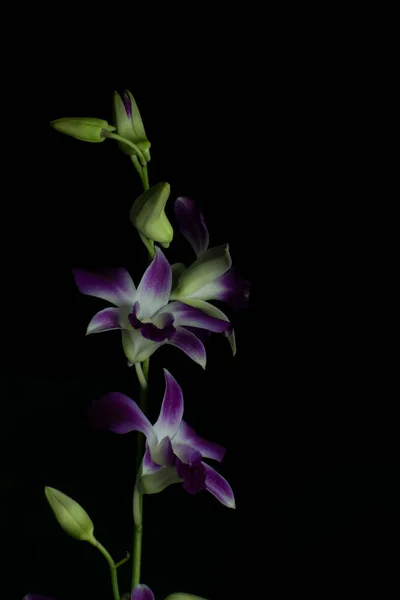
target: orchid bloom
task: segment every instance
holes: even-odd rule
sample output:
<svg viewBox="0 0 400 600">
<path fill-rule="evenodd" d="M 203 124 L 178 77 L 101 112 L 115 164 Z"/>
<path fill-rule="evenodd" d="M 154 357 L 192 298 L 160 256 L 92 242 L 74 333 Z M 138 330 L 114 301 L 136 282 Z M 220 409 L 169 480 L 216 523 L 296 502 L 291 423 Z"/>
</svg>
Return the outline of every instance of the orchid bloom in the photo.
<svg viewBox="0 0 400 600">
<path fill-rule="evenodd" d="M 221 462 L 226 450 L 221 446 L 203 439 L 182 419 L 184 407 L 182 390 L 172 375 L 164 368 L 166 387 L 159 416 L 156 422 L 153 426 L 136 403 L 124 394 L 116 392 L 107 394 L 93 403 L 89 409 L 89 419 L 94 429 L 107 430 L 122 434 L 137 430 L 146 436 L 146 448 L 138 480 L 138 488 L 140 492 L 150 494 L 160 492 L 171 484 L 181 482 L 185 490 L 192 494 L 206 489 L 227 507 L 235 508 L 235 500 L 232 490 L 227 481 L 201 459 L 210 458 Z"/>
<path fill-rule="evenodd" d="M 181 233 L 187 240 L 196 254 L 197 259 L 188 269 L 181 263 L 172 264 L 174 282 L 171 296 L 171 300 L 177 300 L 202 310 L 207 314 L 216 318 L 227 320 L 226 314 L 208 302 L 208 300 L 218 300 L 226 302 L 235 308 L 242 308 L 247 305 L 250 283 L 243 279 L 236 269 L 232 266 L 232 262 L 227 244 L 209 249 L 209 233 L 202 213 L 197 203 L 187 197 L 177 197 L 174 206 L 175 216 Z M 225 334 L 229 336 L 233 351 L 235 354 L 234 331 L 226 331 Z"/>
<path fill-rule="evenodd" d="M 211 316 L 196 308 L 179 301 L 169 302 L 172 282 L 171 267 L 159 247 L 156 247 L 156 255 L 143 275 L 137 290 L 129 273 L 123 268 L 105 269 L 100 274 L 74 269 L 76 285 L 81 293 L 103 299 L 114 305 L 97 312 L 87 327 L 87 335 L 117 329 L 122 330 L 122 344 L 129 366 L 142 362 L 151 356 L 162 345 L 169 344 L 179 348 L 205 369 L 206 355 L 204 345 L 189 328 L 197 328 L 214 332 L 223 332 L 232 329 L 229 321 Z"/>
</svg>

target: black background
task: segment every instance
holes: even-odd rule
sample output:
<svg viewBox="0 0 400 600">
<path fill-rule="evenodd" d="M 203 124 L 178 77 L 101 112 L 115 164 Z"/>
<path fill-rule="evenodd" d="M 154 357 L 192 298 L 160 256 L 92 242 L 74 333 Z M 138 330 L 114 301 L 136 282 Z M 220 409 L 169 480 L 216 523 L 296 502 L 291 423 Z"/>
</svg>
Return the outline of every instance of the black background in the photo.
<svg viewBox="0 0 400 600">
<path fill-rule="evenodd" d="M 7 103 L 10 129 L 18 121 L 19 138 L 11 139 L 4 176 L 10 183 L 3 193 L 3 356 L 0 382 L 3 408 L 1 500 L 3 537 L 12 566 L 4 568 L 5 597 L 19 599 L 29 591 L 51 594 L 58 600 L 111 597 L 107 564 L 92 547 L 72 540 L 59 528 L 43 496 L 45 484 L 62 490 L 83 505 L 95 523 L 95 534 L 117 561 L 132 546 L 131 496 L 133 484 L 135 435 L 92 434 L 83 419 L 90 402 L 107 391 L 118 390 L 137 398 L 138 389 L 133 370 L 127 369 L 117 333 L 83 337 L 90 317 L 105 304 L 77 293 L 71 267 L 126 266 L 137 284 L 146 263 L 146 253 L 127 218 L 141 184 L 130 162 L 113 141 L 90 145 L 63 136 L 47 127 L 50 120 L 64 116 L 92 116 L 110 119 L 113 89 L 131 89 L 138 103 L 152 147 L 149 182 L 169 181 L 172 200 L 182 194 L 202 203 L 213 246 L 229 241 L 233 262 L 253 285 L 248 309 L 231 315 L 237 332 L 238 352 L 234 359 L 223 336 L 213 335 L 207 345 L 208 364 L 205 373 L 178 350 L 163 348 L 151 358 L 151 417 L 155 419 L 163 391 L 162 366 L 170 369 L 183 387 L 186 419 L 203 435 L 229 448 L 219 471 L 230 481 L 237 497 L 237 511 L 228 510 L 206 493 L 192 498 L 176 485 L 153 497 L 146 497 L 142 580 L 152 588 L 158 600 L 179 589 L 215 600 L 227 598 L 283 597 L 296 592 L 326 598 L 337 585 L 353 591 L 391 583 L 395 567 L 392 549 L 398 474 L 394 433 L 394 393 L 390 380 L 395 363 L 389 351 L 392 295 L 379 256 L 385 235 L 375 207 L 374 175 L 367 160 L 366 109 L 359 68 L 337 69 L 338 55 L 318 52 L 303 39 L 291 46 L 254 39 L 245 48 L 234 39 L 205 46 L 204 32 L 195 38 L 193 24 L 176 40 L 173 53 L 166 40 L 157 49 L 135 45 L 131 60 L 122 46 L 123 61 L 116 62 L 117 53 L 74 52 L 71 36 L 64 52 L 52 54 L 55 40 L 48 41 L 46 53 L 24 65 L 27 79 Z M 189 247 L 178 236 L 166 254 L 171 261 L 192 258 Z M 129 567 L 120 567 L 121 593 L 129 588 Z"/>
</svg>

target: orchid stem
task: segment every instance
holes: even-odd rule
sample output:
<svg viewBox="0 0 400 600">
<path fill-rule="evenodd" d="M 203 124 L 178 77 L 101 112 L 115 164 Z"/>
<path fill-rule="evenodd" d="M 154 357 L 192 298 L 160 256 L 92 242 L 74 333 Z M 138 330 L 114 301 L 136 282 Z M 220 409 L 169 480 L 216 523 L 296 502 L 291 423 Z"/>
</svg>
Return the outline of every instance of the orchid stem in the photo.
<svg viewBox="0 0 400 600">
<path fill-rule="evenodd" d="M 145 187 L 145 183 L 144 180 L 142 167 L 136 155 L 130 155 L 132 162 L 140 177 L 143 187 Z"/>
<path fill-rule="evenodd" d="M 143 523 L 143 495 L 139 492 L 136 479 L 133 501 L 134 527 L 133 553 L 132 576 L 132 592 L 136 585 L 140 583 L 142 545 Z M 143 362 L 143 369 L 141 363 L 135 363 L 136 371 L 141 388 L 140 395 L 139 406 L 144 414 L 146 410 L 148 392 L 149 358 Z M 144 435 L 138 432 L 137 442 L 136 465 L 138 479 L 141 462 L 143 458 L 144 450 Z"/>
<path fill-rule="evenodd" d="M 149 365 L 149 359 L 146 359 L 143 363 L 143 373 L 146 379 L 148 385 L 148 381 Z"/>
<path fill-rule="evenodd" d="M 154 242 L 155 241 L 150 240 L 143 235 L 139 232 L 139 235 L 141 239 L 146 247 L 148 251 L 149 257 L 149 263 L 155 255 Z"/>
<path fill-rule="evenodd" d="M 133 498 L 134 533 L 133 546 L 132 581 L 132 592 L 136 585 L 140 584 L 143 526 L 143 495 L 139 492 L 138 485 L 139 472 L 144 453 L 144 436 L 138 432 L 137 439 L 136 468 L 137 473 Z M 139 405 L 141 410 L 145 415 L 147 406 L 149 369 L 149 357 L 142 363 L 136 363 L 135 366 L 138 379 L 141 387 Z M 137 157 L 132 157 L 132 160 L 142 180 L 143 187 L 145 191 L 149 189 L 149 183 L 148 172 L 146 163 L 140 166 Z M 155 254 L 154 243 L 143 236 L 139 234 L 149 253 L 149 263 Z"/>
<path fill-rule="evenodd" d="M 133 501 L 134 527 L 135 525 L 134 534 L 134 547 L 133 562 L 132 585 L 132 590 L 140 583 L 141 565 L 142 544 L 143 530 L 143 495 L 139 492 L 136 481 L 135 485 Z"/>
<path fill-rule="evenodd" d="M 141 390 L 147 390 L 147 380 L 142 368 L 142 363 L 135 363 L 135 367 Z"/>
<path fill-rule="evenodd" d="M 109 565 L 111 578 L 112 588 L 114 600 L 120 600 L 120 596 L 118 584 L 117 571 L 117 566 L 114 562 L 111 556 L 98 540 L 95 540 L 94 546 L 101 552 L 106 559 Z"/>
<path fill-rule="evenodd" d="M 114 565 L 116 569 L 118 568 L 127 562 L 130 558 L 130 554 L 131 553 L 127 552 L 127 556 L 123 559 Z"/>
<path fill-rule="evenodd" d="M 102 136 L 108 138 L 116 140 L 129 146 L 133 149 L 134 149 L 136 153 L 140 160 L 141 165 L 144 166 L 146 165 L 146 161 L 141 151 L 135 144 L 123 137 L 105 130 L 102 130 Z"/>
<path fill-rule="evenodd" d="M 143 179 L 143 186 L 145 191 L 149 189 L 149 180 L 148 175 L 147 164 L 142 167 Z"/>
</svg>

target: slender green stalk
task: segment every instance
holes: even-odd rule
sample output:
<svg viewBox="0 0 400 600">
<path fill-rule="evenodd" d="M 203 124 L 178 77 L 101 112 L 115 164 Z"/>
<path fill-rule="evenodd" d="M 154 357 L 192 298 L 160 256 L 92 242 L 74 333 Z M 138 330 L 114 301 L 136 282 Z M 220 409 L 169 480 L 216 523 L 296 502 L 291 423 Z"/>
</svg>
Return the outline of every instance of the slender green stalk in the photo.
<svg viewBox="0 0 400 600">
<path fill-rule="evenodd" d="M 142 169 L 143 179 L 143 186 L 145 191 L 149 189 L 149 181 L 148 174 L 147 165 L 148 164 L 144 165 Z"/>
<path fill-rule="evenodd" d="M 143 155 L 140 149 L 132 142 L 123 137 L 118 135 L 119 134 L 112 133 L 103 129 L 102 132 L 102 136 L 108 138 L 116 140 L 129 146 L 133 149 L 134 149 L 136 153 L 140 160 L 141 165 L 144 166 L 146 165 L 146 160 Z"/>
<path fill-rule="evenodd" d="M 143 362 L 143 372 L 145 379 L 146 377 L 147 384 L 148 386 L 149 370 L 149 358 Z"/>
<path fill-rule="evenodd" d="M 133 562 L 132 585 L 132 592 L 136 585 L 140 583 L 141 564 L 143 524 L 143 495 L 139 491 L 136 482 L 135 487 L 133 501 L 133 509 L 135 529 L 134 532 L 134 549 Z"/>
<path fill-rule="evenodd" d="M 143 495 L 139 492 L 136 481 L 135 486 L 133 502 L 134 526 L 133 553 L 132 576 L 132 591 L 136 585 L 140 583 L 141 560 L 142 546 L 143 522 Z M 139 404 L 142 411 L 145 413 L 146 409 L 148 392 L 148 381 L 149 359 L 143 362 L 144 368 L 139 363 L 135 365 L 136 371 L 141 388 Z M 137 437 L 136 469 L 138 478 L 141 463 L 143 458 L 144 450 L 144 435 L 138 432 Z"/>
<path fill-rule="evenodd" d="M 142 546 L 143 526 L 143 495 L 139 492 L 136 479 L 133 500 L 134 529 L 133 548 L 132 579 L 132 592 L 136 585 L 140 583 Z M 146 413 L 148 393 L 149 359 L 147 359 L 141 364 L 135 364 L 136 371 L 141 389 L 140 396 L 139 405 L 144 414 Z M 143 187 L 145 191 L 149 189 L 149 182 L 147 166 L 146 162 L 140 165 L 136 156 L 132 156 L 132 161 L 142 180 Z M 144 453 L 144 436 L 138 431 L 137 438 L 136 465 L 137 478 Z M 143 236 L 139 234 L 149 253 L 149 263 L 155 254 L 154 243 Z"/>
<path fill-rule="evenodd" d="M 117 567 L 114 562 L 111 556 L 101 543 L 96 540 L 95 541 L 94 545 L 103 555 L 106 559 L 109 565 L 110 570 L 113 595 L 114 600 L 120 600 L 120 596 L 118 584 L 117 571 Z"/>
<path fill-rule="evenodd" d="M 147 380 L 143 372 L 142 368 L 141 363 L 135 363 L 135 368 L 139 382 L 142 391 L 147 389 Z"/>
<path fill-rule="evenodd" d="M 149 257 L 149 263 L 155 255 L 154 242 L 155 241 L 150 240 L 143 235 L 139 231 L 139 235 L 141 239 L 146 247 L 148 251 Z"/>
<path fill-rule="evenodd" d="M 143 176 L 143 172 L 142 167 L 136 155 L 130 155 L 131 160 L 141 179 L 143 187 L 144 187 L 145 190 L 145 182 Z"/>
<path fill-rule="evenodd" d="M 130 558 L 130 554 L 131 553 L 127 552 L 127 556 L 123 559 L 117 563 L 115 565 L 116 569 L 120 567 L 122 565 L 126 563 Z"/>
<path fill-rule="evenodd" d="M 136 155 L 130 155 L 130 157 L 141 179 L 144 190 L 145 191 L 149 189 L 149 180 L 148 175 L 147 164 L 144 166 L 141 165 Z"/>
</svg>

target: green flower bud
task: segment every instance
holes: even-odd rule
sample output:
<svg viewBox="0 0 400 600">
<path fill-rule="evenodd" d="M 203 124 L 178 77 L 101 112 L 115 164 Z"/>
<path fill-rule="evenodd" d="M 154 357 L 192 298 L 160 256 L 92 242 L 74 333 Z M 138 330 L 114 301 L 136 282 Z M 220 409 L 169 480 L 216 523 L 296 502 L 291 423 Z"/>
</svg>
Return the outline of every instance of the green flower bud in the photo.
<svg viewBox="0 0 400 600">
<path fill-rule="evenodd" d="M 115 130 L 115 126 L 109 125 L 107 121 L 95 118 L 77 117 L 72 117 L 70 118 L 63 118 L 57 119 L 51 122 L 51 126 L 58 131 L 65 134 L 80 140 L 95 143 L 104 141 L 105 137 L 103 131 L 111 132 Z"/>
<path fill-rule="evenodd" d="M 130 212 L 130 217 L 131 221 L 141 234 L 150 240 L 160 243 L 163 247 L 167 248 L 170 244 L 173 238 L 173 229 L 165 213 L 165 206 L 170 194 L 170 185 L 167 183 L 158 183 L 142 194 L 135 200 Z"/>
<path fill-rule="evenodd" d="M 91 543 L 95 543 L 95 539 L 93 534 L 94 526 L 90 518 L 84 509 L 75 501 L 63 493 L 51 487 L 45 487 L 45 494 L 47 499 L 60 526 L 72 537 L 81 541 L 87 541 Z"/>
<path fill-rule="evenodd" d="M 114 122 L 118 135 L 127 139 L 136 145 L 142 152 L 147 162 L 150 161 L 150 150 L 151 145 L 147 138 L 138 107 L 134 98 L 130 91 L 126 90 L 121 96 L 118 92 L 114 92 L 113 104 Z M 126 154 L 133 155 L 135 154 L 132 148 L 120 142 L 120 147 Z"/>
</svg>

